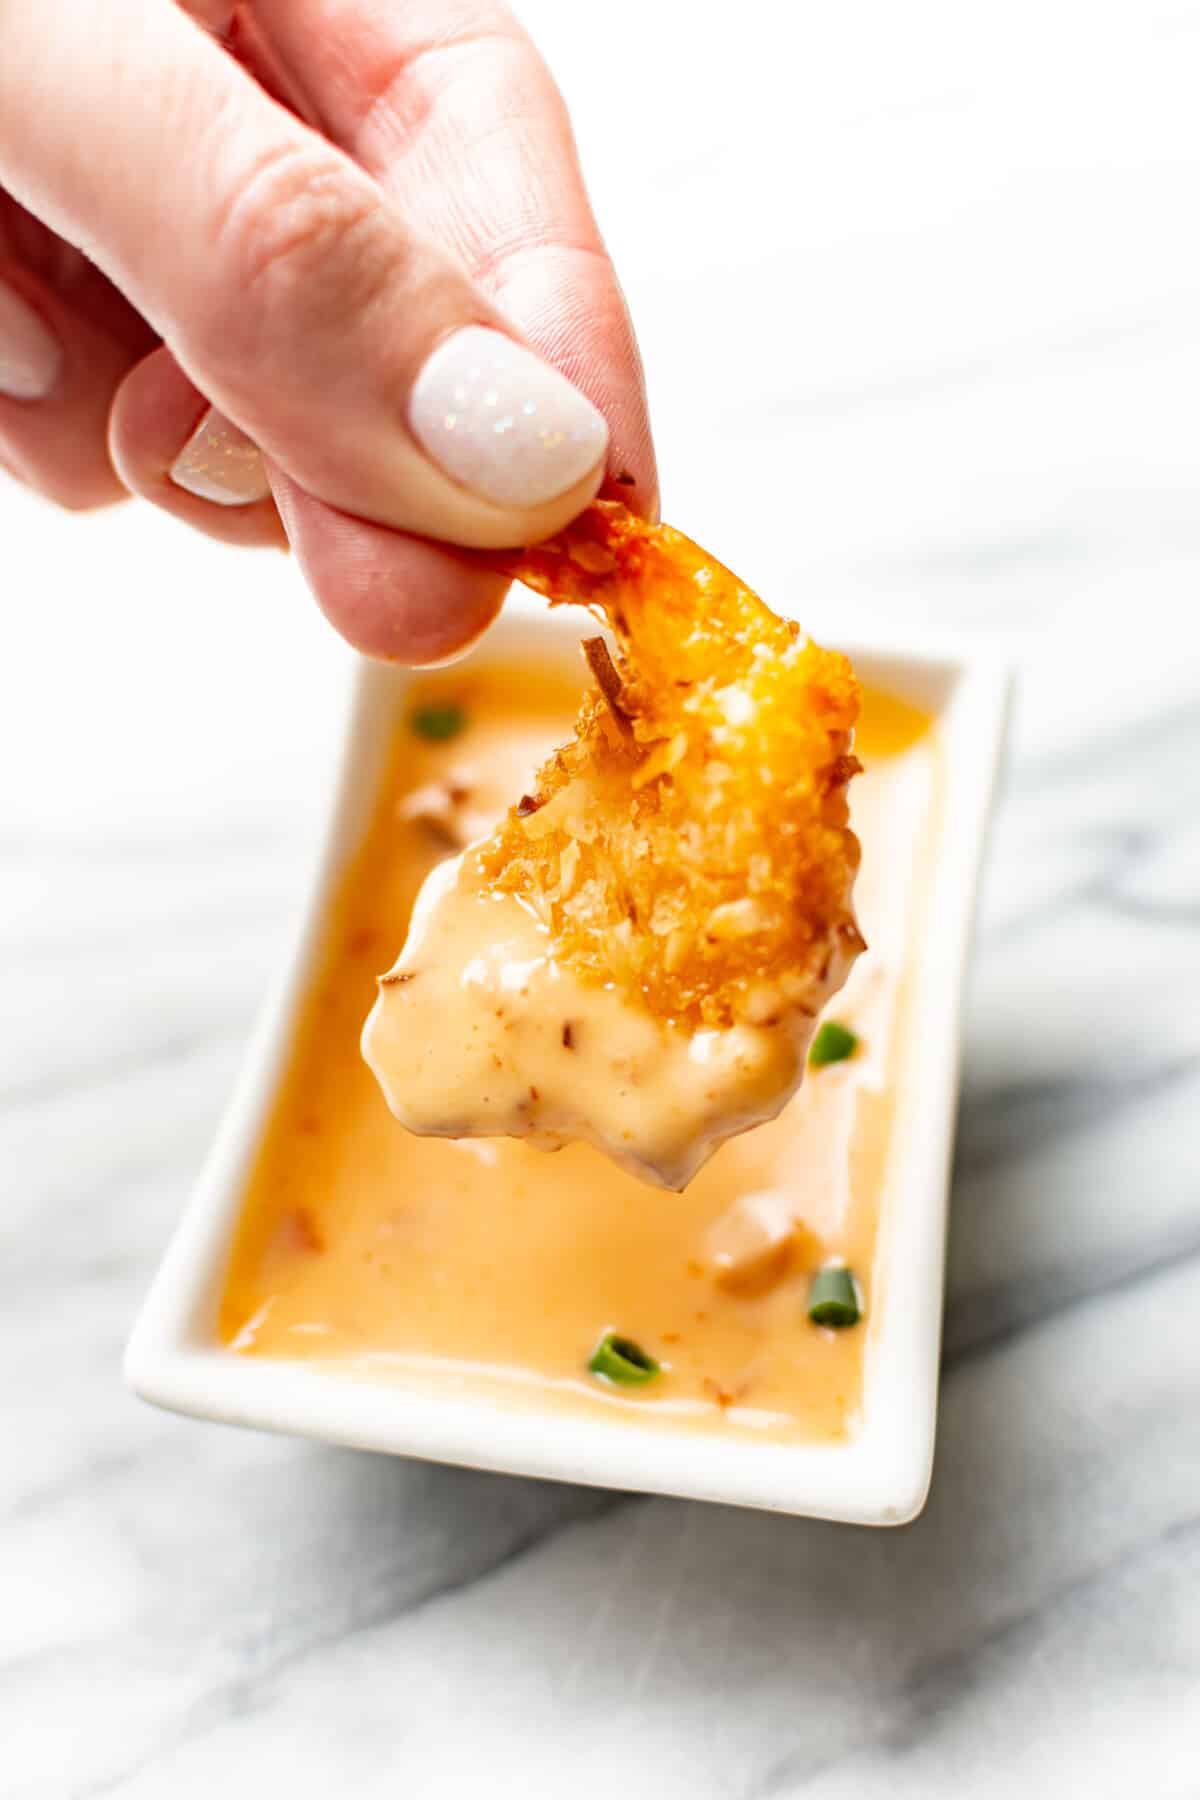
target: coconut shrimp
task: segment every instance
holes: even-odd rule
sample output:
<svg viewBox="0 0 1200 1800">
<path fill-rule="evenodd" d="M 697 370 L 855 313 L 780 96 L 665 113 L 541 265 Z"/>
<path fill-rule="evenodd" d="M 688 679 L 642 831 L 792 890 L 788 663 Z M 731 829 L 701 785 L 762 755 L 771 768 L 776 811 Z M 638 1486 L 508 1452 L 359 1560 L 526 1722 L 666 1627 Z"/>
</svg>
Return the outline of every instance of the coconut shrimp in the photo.
<svg viewBox="0 0 1200 1800">
<path fill-rule="evenodd" d="M 817 1018 L 863 948 L 851 901 L 859 848 L 848 824 L 847 787 L 859 766 L 851 750 L 859 689 L 846 657 L 818 647 L 679 531 L 640 520 L 618 502 L 595 502 L 560 536 L 509 558 L 506 571 L 553 602 L 583 605 L 610 631 L 583 646 L 592 677 L 571 742 L 550 757 L 495 831 L 432 873 L 415 906 L 408 941 L 367 1024 L 363 1047 L 394 1111 L 411 1130 L 450 1136 L 515 1135 L 550 1148 L 581 1138 L 659 1184 L 682 1187 L 723 1139 L 776 1115 L 800 1083 Z"/>
</svg>

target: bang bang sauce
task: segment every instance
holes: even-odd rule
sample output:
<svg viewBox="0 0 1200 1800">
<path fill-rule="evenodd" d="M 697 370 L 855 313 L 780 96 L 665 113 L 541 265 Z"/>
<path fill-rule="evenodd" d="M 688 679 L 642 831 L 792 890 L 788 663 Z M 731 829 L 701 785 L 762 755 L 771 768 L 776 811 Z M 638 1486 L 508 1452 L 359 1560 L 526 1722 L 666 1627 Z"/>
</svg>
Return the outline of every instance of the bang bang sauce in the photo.
<svg viewBox="0 0 1200 1800">
<path fill-rule="evenodd" d="M 503 1404 L 618 1409 L 677 1427 L 831 1440 L 853 1433 L 861 1404 L 864 1353 L 880 1277 L 874 1256 L 897 1099 L 906 1065 L 905 987 L 918 948 L 922 879 L 937 781 L 937 738 L 927 717 L 885 693 L 867 689 L 855 746 L 867 769 L 852 788 L 852 823 L 864 846 L 856 906 L 869 947 L 828 1012 L 858 1040 L 853 1056 L 811 1070 L 780 1118 L 727 1142 L 682 1193 L 654 1189 L 581 1143 L 550 1154 L 513 1139 L 452 1140 L 411 1136 L 393 1118 L 358 1048 L 364 1020 L 404 939 L 414 896 L 433 865 L 484 831 L 523 790 L 533 768 L 570 733 L 583 676 L 491 663 L 422 677 L 398 705 L 392 746 L 368 833 L 341 880 L 310 992 L 302 999 L 291 1057 L 245 1195 L 219 1314 L 220 1340 L 240 1355 L 317 1361 L 429 1391 L 465 1382 Z M 807 1312 L 814 1273 L 833 1261 L 855 1274 L 866 1318 L 847 1330 L 812 1323 Z M 660 1365 L 653 1379 L 625 1388 L 588 1371 L 598 1343 L 614 1331 Z"/>
</svg>

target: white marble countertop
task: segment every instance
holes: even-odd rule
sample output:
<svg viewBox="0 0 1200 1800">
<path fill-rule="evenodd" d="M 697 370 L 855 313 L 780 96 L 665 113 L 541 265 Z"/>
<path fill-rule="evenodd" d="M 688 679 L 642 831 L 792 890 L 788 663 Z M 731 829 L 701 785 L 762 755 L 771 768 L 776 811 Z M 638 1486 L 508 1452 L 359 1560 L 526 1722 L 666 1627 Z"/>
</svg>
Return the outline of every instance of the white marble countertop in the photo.
<svg viewBox="0 0 1200 1800">
<path fill-rule="evenodd" d="M 337 647 L 283 560 L 221 551 L 142 511 L 66 520 L 10 490 L 0 494 L 6 638 L 0 666 L 0 1162 L 4 1452 L 0 1464 L 0 1788 L 7 1800 L 392 1794 L 841 1800 L 1200 1793 L 1200 475 L 1195 454 L 1200 338 L 1194 76 L 1200 17 L 1187 0 L 1016 0 L 991 10 L 935 0 L 825 7 L 578 8 L 525 8 L 566 88 L 651 371 L 668 514 L 825 630 L 972 633 L 1015 654 L 1024 671 L 1012 762 L 987 884 L 968 1021 L 939 1456 L 928 1512 L 894 1535 L 482 1476 L 199 1425 L 151 1411 L 121 1389 L 120 1347 L 222 1106 L 312 844 L 314 782 L 330 748 Z"/>
</svg>

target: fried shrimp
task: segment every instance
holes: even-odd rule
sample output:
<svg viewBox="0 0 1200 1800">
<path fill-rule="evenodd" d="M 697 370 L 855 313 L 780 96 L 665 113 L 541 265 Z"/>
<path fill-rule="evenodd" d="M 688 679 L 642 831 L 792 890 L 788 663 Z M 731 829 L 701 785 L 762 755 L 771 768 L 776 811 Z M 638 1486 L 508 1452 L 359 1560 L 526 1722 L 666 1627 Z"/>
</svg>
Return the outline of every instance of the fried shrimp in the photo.
<svg viewBox="0 0 1200 1800">
<path fill-rule="evenodd" d="M 780 620 L 721 565 L 671 527 L 646 525 L 617 503 L 595 503 L 561 536 L 516 558 L 513 575 L 552 601 L 588 605 L 613 629 L 616 655 L 598 638 L 584 646 L 599 691 L 585 701 L 573 741 L 541 770 L 530 807 L 514 810 L 478 854 L 488 880 L 534 907 L 552 934 L 556 955 L 594 981 L 614 980 L 657 1015 L 694 1027 L 767 1022 L 789 1005 L 819 1010 L 831 964 L 860 947 L 850 902 L 858 847 L 847 827 L 846 786 L 859 766 L 849 752 L 859 693 L 848 660 L 803 638 L 797 625 Z"/>
<path fill-rule="evenodd" d="M 573 740 L 553 755 L 495 831 L 431 875 L 415 908 L 409 940 L 368 1023 L 363 1045 L 394 1111 L 414 1130 L 451 1135 L 524 1135 L 549 1147 L 580 1137 L 662 1184 L 681 1187 L 722 1139 L 776 1114 L 800 1082 L 815 1020 L 863 947 L 851 905 L 859 845 L 848 827 L 847 785 L 860 766 L 850 750 L 859 692 L 849 661 L 812 643 L 680 532 L 641 521 L 617 502 L 596 502 L 556 539 L 513 555 L 506 569 L 552 602 L 585 605 L 612 631 L 584 645 L 595 685 L 584 701 Z M 429 1050 L 440 1024 L 447 1050 Z"/>
</svg>

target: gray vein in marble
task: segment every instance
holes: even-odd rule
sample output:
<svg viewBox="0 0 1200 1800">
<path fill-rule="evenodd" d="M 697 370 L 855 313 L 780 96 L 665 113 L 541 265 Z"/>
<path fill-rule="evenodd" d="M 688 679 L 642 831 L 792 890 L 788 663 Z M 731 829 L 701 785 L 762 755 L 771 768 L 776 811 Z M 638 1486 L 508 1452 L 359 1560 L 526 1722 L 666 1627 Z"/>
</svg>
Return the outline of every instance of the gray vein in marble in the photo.
<svg viewBox="0 0 1200 1800">
<path fill-rule="evenodd" d="M 991 1085 L 979 1091 L 967 1090 L 960 1108 L 956 1171 L 965 1178 L 1023 1157 L 1036 1156 L 1047 1144 L 1084 1131 L 1100 1120 L 1109 1121 L 1180 1084 L 1200 1083 L 1200 1052 L 1168 1061 L 1062 1074 L 1051 1079 L 1041 1075 Z"/>
<path fill-rule="evenodd" d="M 501 1548 L 474 1561 L 469 1558 L 451 1572 L 435 1570 L 425 1577 L 402 1564 L 392 1572 L 397 1579 L 372 1589 L 370 1594 L 332 1619 L 324 1619 L 307 1633 L 282 1632 L 274 1622 L 260 1638 L 250 1637 L 238 1647 L 237 1660 L 249 1666 L 210 1689 L 133 1762 L 80 1789 L 75 1800 L 87 1800 L 119 1791 L 131 1778 L 157 1758 L 185 1747 L 227 1720 L 245 1718 L 271 1704 L 273 1684 L 320 1653 L 417 1615 L 427 1605 L 452 1599 L 458 1593 L 509 1568 L 546 1546 L 572 1526 L 609 1515 L 631 1504 L 630 1498 L 620 1493 L 513 1481 L 508 1478 L 483 1476 L 474 1481 L 506 1486 L 522 1502 L 531 1501 L 536 1515 L 528 1525 L 516 1524 Z"/>
<path fill-rule="evenodd" d="M 1075 781 L 1092 782 L 1100 773 L 1106 778 L 1128 773 L 1130 763 L 1140 761 L 1159 771 L 1163 755 L 1200 736 L 1200 698 L 1155 712 L 1141 713 L 1134 721 L 1124 721 L 1112 726 L 1093 722 L 1090 729 L 1052 751 L 1024 755 L 1012 769 L 1010 778 L 1015 788 L 1040 790 Z M 1178 793 L 1174 785 L 1164 789 L 1150 784 L 1144 790 L 1144 800 L 1158 811 L 1173 811 Z M 1194 789 L 1200 775 L 1191 758 L 1172 763 L 1171 773 Z"/>
<path fill-rule="evenodd" d="M 957 1650 L 908 1676 L 896 1690 L 890 1718 L 821 1761 L 814 1762 L 803 1747 L 784 1754 L 745 1790 L 743 1800 L 776 1800 L 817 1787 L 835 1769 L 847 1784 L 853 1783 L 856 1764 L 876 1760 L 882 1751 L 889 1768 L 934 1734 L 949 1703 L 961 1704 L 963 1696 L 986 1681 L 996 1657 L 1028 1655 L 1046 1628 L 1048 1615 L 1063 1609 L 1076 1609 L 1099 1596 L 1115 1582 L 1135 1578 L 1143 1585 L 1152 1585 L 1161 1568 L 1178 1574 L 1181 1564 L 1200 1574 L 1200 1517 L 1199 1513 L 1168 1525 L 1097 1569 L 1090 1569 L 1053 1591 L 1039 1596 L 1038 1602 L 980 1635 L 967 1649 Z"/>
<path fill-rule="evenodd" d="M 1029 1329 L 1105 1300 L 1117 1293 L 1131 1293 L 1200 1258 L 1200 1227 L 1199 1223 L 1165 1248 L 1157 1239 L 1152 1253 L 1145 1256 L 1133 1256 L 1102 1266 L 1085 1263 L 1082 1269 L 1051 1269 L 1037 1277 L 1022 1276 L 1020 1281 L 992 1290 L 977 1291 L 961 1301 L 948 1301 L 943 1340 L 943 1370 L 951 1369 L 965 1361 L 995 1353 Z M 1151 1290 L 1145 1297 L 1147 1308 L 1152 1313 L 1156 1298 Z"/>
</svg>

